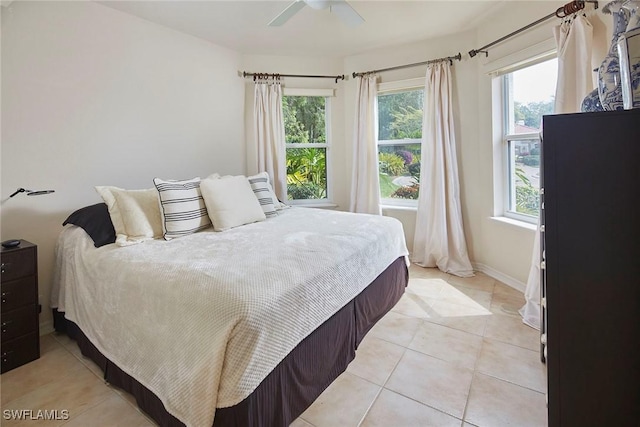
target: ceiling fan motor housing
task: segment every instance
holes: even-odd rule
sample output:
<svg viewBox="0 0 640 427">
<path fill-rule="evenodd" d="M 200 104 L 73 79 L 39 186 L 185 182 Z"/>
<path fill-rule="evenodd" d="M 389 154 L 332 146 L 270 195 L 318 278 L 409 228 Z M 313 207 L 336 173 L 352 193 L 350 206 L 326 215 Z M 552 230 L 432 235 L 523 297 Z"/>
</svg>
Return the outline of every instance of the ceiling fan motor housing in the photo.
<svg viewBox="0 0 640 427">
<path fill-rule="evenodd" d="M 328 8 L 333 2 L 329 0 L 304 0 L 305 3 L 312 8 L 318 10 L 322 10 Z"/>
<path fill-rule="evenodd" d="M 329 9 L 332 13 L 336 15 L 347 25 L 351 27 L 355 27 L 363 23 L 364 19 L 350 6 L 346 0 L 295 0 L 268 24 L 270 26 L 281 26 L 303 8 L 308 6 L 315 10 L 320 10 Z"/>
</svg>

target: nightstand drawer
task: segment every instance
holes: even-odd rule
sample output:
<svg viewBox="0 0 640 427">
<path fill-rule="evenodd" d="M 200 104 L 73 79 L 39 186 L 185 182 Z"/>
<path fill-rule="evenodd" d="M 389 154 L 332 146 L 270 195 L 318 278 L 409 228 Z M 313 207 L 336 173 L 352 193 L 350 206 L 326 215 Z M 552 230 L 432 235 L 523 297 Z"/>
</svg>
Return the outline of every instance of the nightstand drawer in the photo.
<svg viewBox="0 0 640 427">
<path fill-rule="evenodd" d="M 25 334 L 38 331 L 38 309 L 37 305 L 31 305 L 8 312 L 2 312 L 1 319 L 1 340 L 4 349 L 4 343 Z"/>
<path fill-rule="evenodd" d="M 37 299 L 37 295 L 36 276 L 30 276 L 12 281 L 3 281 L 1 285 L 1 307 L 2 313 L 7 312 L 26 305 L 33 304 Z"/>
<path fill-rule="evenodd" d="M 36 274 L 36 252 L 35 247 L 17 251 L 5 252 L 4 250 L 1 256 L 2 271 L 1 269 L 1 278 L 3 282 L 12 280 L 27 276 Z"/>
<path fill-rule="evenodd" d="M 39 336 L 35 333 L 30 334 L 2 344 L 1 357 L 1 373 L 2 373 L 39 358 Z"/>
</svg>

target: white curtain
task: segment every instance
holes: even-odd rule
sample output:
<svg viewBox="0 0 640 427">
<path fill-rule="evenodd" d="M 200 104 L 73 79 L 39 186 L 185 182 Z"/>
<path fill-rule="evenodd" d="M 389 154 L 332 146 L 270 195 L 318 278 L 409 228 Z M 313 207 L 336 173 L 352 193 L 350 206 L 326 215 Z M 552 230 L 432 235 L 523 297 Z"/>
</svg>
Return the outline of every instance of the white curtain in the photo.
<svg viewBox="0 0 640 427">
<path fill-rule="evenodd" d="M 591 65 L 593 28 L 591 24 L 583 14 L 579 14 L 565 20 L 553 29 L 558 51 L 558 72 L 554 110 L 556 114 L 567 113 L 575 113 L 580 111 L 582 101 L 593 89 L 593 74 Z M 519 310 L 524 323 L 536 329 L 540 329 L 540 231 L 539 224 L 535 235 L 531 266 L 525 291 L 525 305 Z"/>
<path fill-rule="evenodd" d="M 357 78 L 357 93 L 354 130 L 351 199 L 349 211 L 381 215 L 377 144 L 377 98 L 376 75 L 366 75 Z"/>
<path fill-rule="evenodd" d="M 468 256 L 462 221 L 453 115 L 452 102 L 452 80 L 450 63 L 446 61 L 430 65 L 427 70 L 423 114 L 423 124 L 421 162 L 421 180 L 412 259 L 416 264 L 426 267 L 437 267 L 442 271 L 462 277 L 469 277 L 474 275 Z"/>
<path fill-rule="evenodd" d="M 582 13 L 565 20 L 553 29 L 558 51 L 558 75 L 555 100 L 555 114 L 580 112 L 582 100 L 594 89 L 593 82 L 594 73 L 591 65 L 593 28 L 591 24 Z"/>
<path fill-rule="evenodd" d="M 282 88 L 280 82 L 276 80 L 259 80 L 255 82 L 254 97 L 254 124 L 258 153 L 258 172 L 266 171 L 272 179 L 275 193 L 280 200 L 287 200 L 285 136 L 282 103 Z"/>
</svg>

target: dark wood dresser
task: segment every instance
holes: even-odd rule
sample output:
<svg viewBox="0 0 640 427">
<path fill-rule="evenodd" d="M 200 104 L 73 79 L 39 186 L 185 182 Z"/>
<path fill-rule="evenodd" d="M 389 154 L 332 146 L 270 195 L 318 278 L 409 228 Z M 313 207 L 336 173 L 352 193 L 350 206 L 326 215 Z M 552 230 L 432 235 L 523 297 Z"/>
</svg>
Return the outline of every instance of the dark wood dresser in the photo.
<svg viewBox="0 0 640 427">
<path fill-rule="evenodd" d="M 545 344 L 548 379 L 548 427 L 566 426 L 597 427 L 610 426 L 621 427 L 638 425 L 640 417 L 640 211 L 638 200 L 640 193 L 640 108 L 635 110 L 544 116 L 543 128 L 541 246 L 542 252 L 543 340 Z"/>
<path fill-rule="evenodd" d="M 1 374 L 39 358 L 40 354 L 39 335 L 39 316 L 37 260 L 37 246 L 23 239 L 18 247 L 8 249 L 3 247 L 0 254 L 1 264 Z"/>
</svg>

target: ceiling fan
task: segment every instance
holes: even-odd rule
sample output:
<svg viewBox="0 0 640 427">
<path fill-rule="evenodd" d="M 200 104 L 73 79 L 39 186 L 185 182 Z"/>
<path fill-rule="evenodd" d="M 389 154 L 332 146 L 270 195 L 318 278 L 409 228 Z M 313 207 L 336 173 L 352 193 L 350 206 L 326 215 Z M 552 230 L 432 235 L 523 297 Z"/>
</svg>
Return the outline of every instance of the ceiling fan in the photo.
<svg viewBox="0 0 640 427">
<path fill-rule="evenodd" d="M 292 17 L 303 8 L 307 6 L 317 10 L 321 10 L 329 8 L 331 12 L 335 14 L 347 25 L 351 27 L 356 27 L 365 21 L 345 0 L 295 0 L 268 24 L 270 26 L 280 26 L 287 22 Z"/>
</svg>

